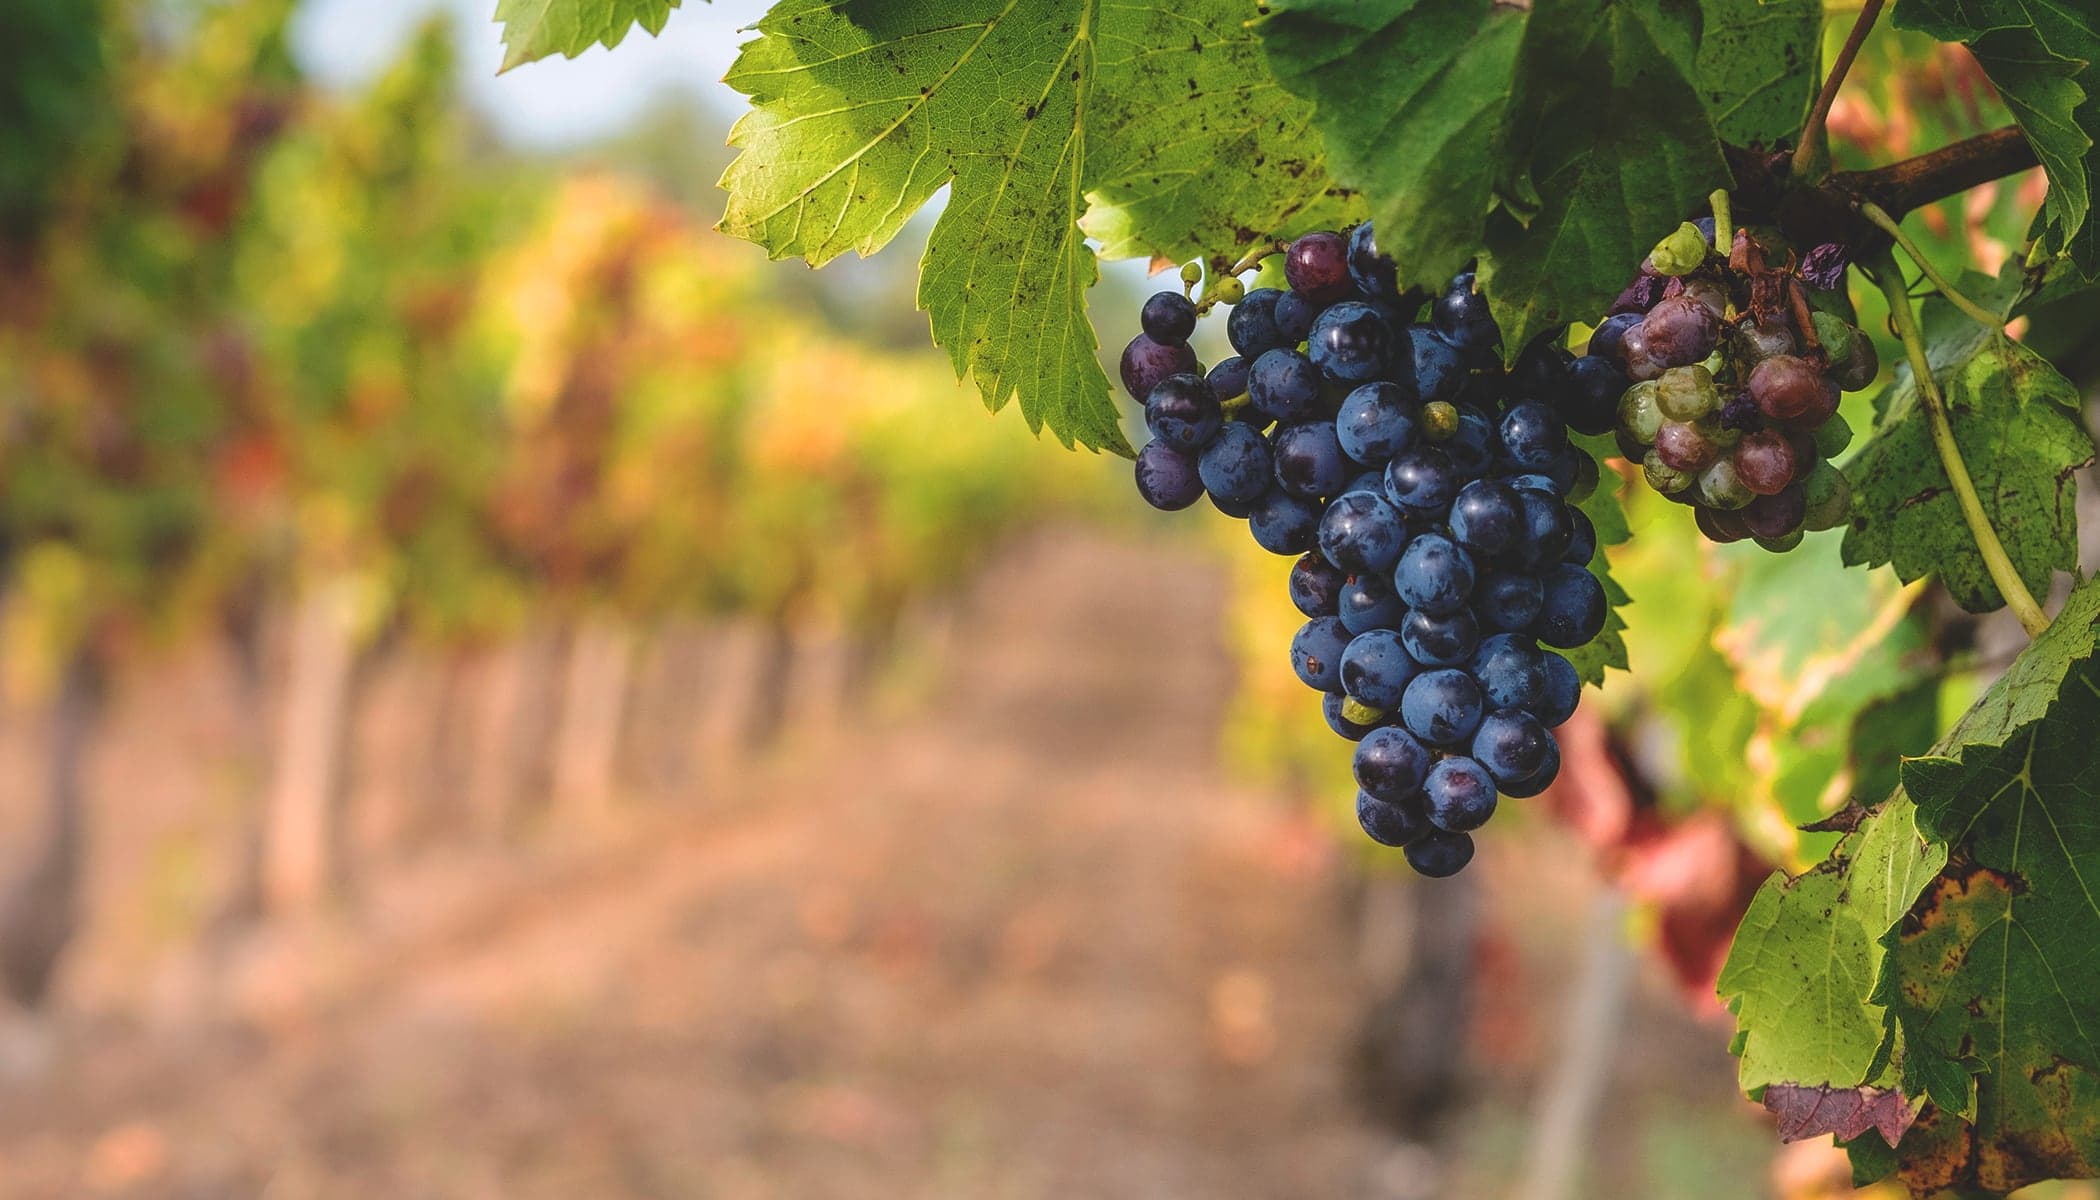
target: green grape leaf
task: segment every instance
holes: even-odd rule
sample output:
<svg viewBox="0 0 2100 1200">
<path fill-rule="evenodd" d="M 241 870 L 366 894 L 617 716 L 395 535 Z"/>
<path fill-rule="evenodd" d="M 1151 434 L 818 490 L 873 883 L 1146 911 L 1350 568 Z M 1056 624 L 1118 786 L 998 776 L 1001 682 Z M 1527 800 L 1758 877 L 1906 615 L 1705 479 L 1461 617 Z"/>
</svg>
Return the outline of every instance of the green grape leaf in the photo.
<svg viewBox="0 0 2100 1200">
<path fill-rule="evenodd" d="M 1702 0 L 1704 19 L 1696 60 L 1696 81 L 1719 136 L 1728 142 L 1772 146 L 1797 135 L 1818 87 L 1819 45 L 1823 16 L 1822 0 Z"/>
<path fill-rule="evenodd" d="M 1095 5 L 1089 0 L 1017 6 L 970 0 L 912 6 L 784 0 L 767 13 L 726 79 L 755 105 L 733 128 L 730 142 L 742 152 L 722 178 L 730 199 L 720 228 L 763 245 L 774 258 L 796 255 L 817 266 L 850 249 L 867 256 L 888 242 L 942 185 L 952 185 L 948 203 L 930 234 L 917 299 L 959 374 L 969 374 L 994 411 L 1018 394 L 1030 427 L 1049 427 L 1063 442 L 1128 454 L 1084 309 L 1097 266 L 1076 224 L 1083 210 L 1084 123 L 1093 94 Z"/>
<path fill-rule="evenodd" d="M 1482 279 L 1504 338 L 1504 352 L 1512 357 L 1540 332 L 1576 319 L 1593 319 L 1620 290 L 1657 239 L 1699 209 L 1712 189 L 1727 185 L 1730 175 L 1695 81 L 1700 22 L 1698 7 L 1683 0 L 1572 0 L 1534 8 L 1526 26 L 1505 128 L 1503 207 L 1487 220 Z"/>
<path fill-rule="evenodd" d="M 2017 729 L 2004 743 L 1971 746 L 1958 757 L 1930 757 L 1905 763 L 1901 774 L 1926 835 L 1955 844 L 1954 858 L 1903 924 L 1889 951 L 1884 998 L 1900 1025 L 1908 1050 L 1905 1081 L 1916 1080 L 1942 1109 L 1974 1119 L 1970 1137 L 1934 1143 L 1926 1153 L 1906 1153 L 1901 1173 L 1908 1183 L 2004 1192 L 2044 1179 L 2100 1175 L 2100 1022 L 2093 1019 L 2100 974 L 2100 764 L 2092 749 L 2093 730 L 2100 727 L 2100 658 L 2088 656 L 2074 667 L 2044 716 Z"/>
<path fill-rule="evenodd" d="M 1841 1089 L 1902 1083 L 1909 1096 L 1945 1095 L 1950 1071 L 1966 1076 L 1960 1064 L 1911 1044 L 1909 1029 L 1899 1029 L 1887 998 L 1908 984 L 1889 948 L 1906 916 L 1949 863 L 1943 798 L 1921 792 L 1914 801 L 1911 767 L 1958 754 L 1991 755 L 2040 718 L 2073 674 L 2094 655 L 2096 619 L 2100 619 L 2100 584 L 2088 583 L 2075 590 L 2056 620 L 1933 747 L 1932 758 L 1905 764 L 1902 787 L 1860 821 L 1826 861 L 1792 879 L 1776 873 L 1754 898 L 1733 943 L 1718 989 L 1738 1016 L 1741 1085 L 1753 1095 L 1774 1082 Z M 1923 1118 L 1904 1142 L 1933 1136 L 1934 1123 Z"/>
<path fill-rule="evenodd" d="M 2052 232 L 2051 248 L 2070 247 L 2088 277 L 2100 272 L 2100 236 L 2089 228 L 2096 172 L 2100 170 L 2100 69 L 2100 23 L 2092 6 L 2056 0 L 1899 0 L 1890 15 L 1894 26 L 1921 31 L 1941 40 L 1961 42 L 1969 46 L 2033 147 L 2050 181 L 2041 220 Z"/>
<path fill-rule="evenodd" d="M 1404 284 L 1440 287 L 1475 254 L 1501 170 L 1500 136 L 1527 16 L 1521 7 L 1482 0 L 1289 0 L 1256 26 L 1277 81 L 1314 106 L 1313 124 L 1324 134 L 1335 179 L 1366 194 L 1382 250 L 1394 258 Z"/>
<path fill-rule="evenodd" d="M 1738 929 L 1717 987 L 1737 1017 L 1740 1046 L 1739 1083 L 1753 1097 L 1775 1084 L 1841 1088 L 1885 1084 L 1885 1041 L 1889 1035 L 1885 1011 L 1871 998 L 1885 951 L 1881 942 L 1945 861 L 1945 851 L 1920 837 L 1912 805 L 1898 797 L 1862 821 L 1825 861 L 1791 880 L 1777 873 L 1757 892 Z"/>
<path fill-rule="evenodd" d="M 1607 605 L 1606 622 L 1598 636 L 1582 646 L 1560 652 L 1575 666 L 1579 677 L 1590 686 L 1602 686 L 1606 668 L 1630 669 L 1624 634 L 1627 625 L 1620 611 L 1632 598 L 1612 575 L 1604 548 L 1624 544 L 1632 536 L 1618 493 L 1625 479 L 1603 462 L 1616 452 L 1609 437 L 1574 436 L 1570 439 L 1596 461 L 1599 481 L 1589 496 L 1577 506 L 1589 518 L 1596 533 L 1598 548 L 1587 567 L 1603 586 Z"/>
<path fill-rule="evenodd" d="M 652 36 L 661 32 L 672 10 L 677 8 L 682 0 L 498 0 L 494 19 L 503 26 L 502 36 L 506 49 L 500 72 L 556 54 L 573 59 L 595 45 L 615 48 L 637 24 Z"/>
<path fill-rule="evenodd" d="M 1284 90 L 1268 70 L 1255 34 L 1245 26 L 1251 7 L 1239 0 L 1189 0 L 1175 5 L 1115 4 L 1103 9 L 1096 66 L 1103 83 L 1096 93 L 1097 113 L 1089 120 L 1087 170 L 1090 206 L 1082 225 L 1108 258 L 1157 256 L 1180 262 L 1206 256 L 1223 266 L 1258 241 L 1361 220 L 1360 199 L 1333 182 L 1311 104 Z"/>
<path fill-rule="evenodd" d="M 2024 347 L 1964 321 L 1966 329 L 1940 343 L 1928 325 L 1928 355 L 1947 404 L 1955 437 L 1984 509 L 2020 576 L 2034 594 L 2046 594 L 2052 573 L 2076 567 L 2075 471 L 2093 460 L 2093 444 L 2081 421 L 2079 392 L 2051 364 Z M 1932 572 L 1968 611 L 1990 611 L 2004 604 L 1968 531 L 1931 438 L 1928 421 L 1907 363 L 1877 401 L 1880 412 L 1873 434 L 1844 467 L 1854 489 L 1853 520 L 1842 546 L 1847 563 L 1892 564 L 1905 582 Z"/>
</svg>

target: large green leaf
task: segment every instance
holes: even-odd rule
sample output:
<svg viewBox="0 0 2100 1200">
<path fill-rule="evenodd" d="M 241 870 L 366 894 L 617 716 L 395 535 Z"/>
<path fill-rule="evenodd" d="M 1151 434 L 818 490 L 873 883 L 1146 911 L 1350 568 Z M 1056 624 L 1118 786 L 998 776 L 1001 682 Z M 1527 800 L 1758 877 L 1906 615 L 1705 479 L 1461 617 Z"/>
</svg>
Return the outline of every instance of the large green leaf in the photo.
<svg viewBox="0 0 2100 1200">
<path fill-rule="evenodd" d="M 1700 207 L 1711 190 L 1729 182 L 1727 167 L 1694 80 L 1700 21 L 1698 5 L 1680 0 L 1570 0 L 1535 8 L 1526 26 L 1507 118 L 1506 172 L 1501 184 L 1502 208 L 1487 221 L 1483 280 L 1511 355 L 1538 333 L 1575 319 L 1594 319 L 1661 235 Z"/>
<path fill-rule="evenodd" d="M 2100 755 L 2093 754 L 2093 732 L 2100 727 L 2100 660 L 2089 656 L 2075 667 L 2044 717 L 2018 729 L 2004 744 L 1972 746 L 1959 757 L 1932 757 L 1905 763 L 1902 775 L 1925 833 L 1956 846 L 1954 859 L 1907 919 L 1889 951 L 1885 999 L 1899 1022 L 1908 1052 L 1904 1076 L 1951 1114 L 1974 1117 L 1972 1136 L 1903 1147 L 1902 1176 L 1917 1190 L 1961 1186 L 1999 1194 L 2038 1180 L 2100 1175 L 2100 952 Z"/>
<path fill-rule="evenodd" d="M 1697 84 L 1720 137 L 1729 142 L 1770 146 L 1797 136 L 1818 86 L 1819 43 L 1823 17 L 1822 0 L 1703 0 L 1704 23 L 1696 60 Z"/>
<path fill-rule="evenodd" d="M 1946 1058 L 1929 1043 L 1914 1048 L 1909 1027 L 1899 1032 L 1887 998 L 1908 986 L 1909 957 L 1890 952 L 1900 925 L 1951 860 L 1945 836 L 1955 834 L 1954 870 L 1962 869 L 1969 846 L 1943 818 L 1952 794 L 1975 795 L 1948 785 L 1936 766 L 1916 778 L 1906 763 L 1903 786 L 1860 822 L 1827 861 L 1791 880 L 1777 873 L 1757 894 L 1737 934 L 1719 986 L 1738 1014 L 1742 1085 L 1750 1092 L 1777 1084 L 1846 1089 L 1904 1081 L 1915 1090 L 1947 1077 Z M 1957 755 L 1976 763 L 2019 741 L 2093 657 L 2100 585 L 2088 583 L 2075 591 L 2056 621 L 1933 748 L 1931 763 Z M 1938 1122 L 1923 1122 L 1904 1141 L 1933 1139 Z"/>
<path fill-rule="evenodd" d="M 755 105 L 732 129 L 731 143 L 742 151 L 722 179 L 730 195 L 722 229 L 762 244 L 773 257 L 798 256 L 817 266 L 850 249 L 866 255 L 886 244 L 943 185 L 952 185 L 947 206 L 931 232 L 917 298 L 959 373 L 968 373 L 995 411 L 1017 394 L 1032 429 L 1047 425 L 1062 441 L 1128 453 L 1085 313 L 1085 293 L 1096 277 L 1095 260 L 1076 224 L 1085 207 L 1087 126 L 1094 116 L 1096 0 L 1051 0 L 1023 5 L 995 0 L 949 0 L 914 5 L 784 0 L 770 11 L 726 78 Z"/>
<path fill-rule="evenodd" d="M 671 12 L 682 0 L 498 0 L 494 19 L 501 24 L 506 51 L 501 71 L 556 54 L 572 58 L 597 45 L 616 47 L 636 24 L 652 35 L 661 32 Z"/>
<path fill-rule="evenodd" d="M 1985 511 L 2021 578 L 2034 594 L 2046 594 L 2052 573 L 2076 565 L 2075 471 L 2093 459 L 2093 444 L 2081 421 L 2078 391 L 2052 365 L 2024 347 L 1952 315 L 1952 308 L 1933 300 L 1926 305 L 1929 362 L 1946 401 L 1954 435 Z M 1912 372 L 1904 364 L 1877 403 L 1881 413 L 1871 437 L 1845 467 L 1854 487 L 1853 520 L 1843 543 L 1847 563 L 1892 564 L 1905 581 L 1933 573 L 1965 609 L 1988 612 L 2004 603 L 1963 520 L 1933 442 Z"/>
<path fill-rule="evenodd" d="M 1321 135 L 1312 125 L 1313 106 L 1278 87 L 1246 22 L 1259 11 L 1250 0 L 1189 0 L 1175 5 L 1117 4 L 1103 8 L 1098 56 L 1097 116 L 1089 122 L 1087 173 L 1092 206 L 1082 224 L 1108 258 L 1160 256 L 1179 262 L 1206 256 L 1229 261 L 1258 240 L 1361 220 L 1360 201 L 1331 180 Z"/>
<path fill-rule="evenodd" d="M 1295 0 L 1281 4 L 1258 28 L 1277 80 L 1315 106 L 1314 124 L 1324 133 L 1337 180 L 1366 192 L 1382 249 L 1395 258 L 1404 282 L 1438 288 L 1476 253 L 1501 172 L 1501 131 L 1525 24 L 1524 8 L 1478 0 Z"/>
<path fill-rule="evenodd" d="M 2049 177 L 2050 186 L 2042 214 L 2056 248 L 2071 245 L 2087 276 L 2100 272 L 2100 241 L 2089 221 L 2096 171 L 2100 171 L 2100 69 L 2100 10 L 2078 0 L 1899 0 L 1891 15 L 1893 24 L 1968 45 L 2025 133 Z"/>
</svg>

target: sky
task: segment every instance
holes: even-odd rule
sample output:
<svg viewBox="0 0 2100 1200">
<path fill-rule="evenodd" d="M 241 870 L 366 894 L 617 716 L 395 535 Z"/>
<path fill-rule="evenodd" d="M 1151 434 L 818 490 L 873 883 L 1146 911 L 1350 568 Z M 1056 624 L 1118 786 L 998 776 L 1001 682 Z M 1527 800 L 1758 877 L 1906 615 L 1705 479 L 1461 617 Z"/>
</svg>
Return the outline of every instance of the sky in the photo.
<svg viewBox="0 0 2100 1200">
<path fill-rule="evenodd" d="M 698 96 L 727 118 L 744 110 L 745 99 L 720 82 L 745 35 L 737 31 L 756 22 L 768 6 L 761 0 L 685 0 L 656 39 L 636 30 L 613 52 L 598 46 L 575 60 L 551 58 L 496 75 L 503 54 L 499 29 L 492 19 L 496 0 L 307 0 L 294 21 L 294 51 L 313 76 L 330 85 L 355 86 L 384 68 L 427 13 L 450 12 L 463 32 L 465 82 L 469 98 L 505 140 L 520 147 L 551 150 L 575 146 L 617 131 L 665 93 L 683 90 Z"/>
</svg>

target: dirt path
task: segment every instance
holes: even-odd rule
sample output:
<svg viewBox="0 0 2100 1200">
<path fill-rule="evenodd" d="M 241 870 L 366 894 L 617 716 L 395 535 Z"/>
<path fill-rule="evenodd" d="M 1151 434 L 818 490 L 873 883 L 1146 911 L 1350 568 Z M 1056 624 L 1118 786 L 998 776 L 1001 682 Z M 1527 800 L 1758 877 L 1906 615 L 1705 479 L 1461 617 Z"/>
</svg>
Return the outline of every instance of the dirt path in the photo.
<svg viewBox="0 0 2100 1200">
<path fill-rule="evenodd" d="M 794 1197 L 1271 1197 L 1358 1194 L 1375 1141 L 1351 1120 L 1337 1079 L 1353 988 L 1332 870 L 1319 841 L 1213 772 L 1215 725 L 1227 691 L 1214 577 L 1133 547 L 1058 537 L 1026 548 L 979 587 L 928 705 L 908 719 L 867 718 L 820 742 L 801 741 L 730 793 L 650 815 L 591 849 L 558 848 L 490 890 L 392 885 L 378 906 L 416 915 L 317 943 L 303 985 L 262 1020 L 207 1034 L 117 1027 L 80 1032 L 65 1076 L 0 1101 L 0 1197 L 365 1198 L 471 1200 Z"/>
</svg>

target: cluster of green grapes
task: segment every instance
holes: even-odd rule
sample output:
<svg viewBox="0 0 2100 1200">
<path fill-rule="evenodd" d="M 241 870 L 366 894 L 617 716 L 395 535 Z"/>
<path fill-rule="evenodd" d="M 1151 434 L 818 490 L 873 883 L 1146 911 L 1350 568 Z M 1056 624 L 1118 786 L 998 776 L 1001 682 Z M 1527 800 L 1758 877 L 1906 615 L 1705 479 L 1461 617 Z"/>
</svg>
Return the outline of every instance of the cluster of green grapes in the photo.
<svg viewBox="0 0 2100 1200">
<path fill-rule="evenodd" d="M 1590 339 L 1589 353 L 1615 362 L 1631 382 L 1618 401 L 1615 425 L 1620 452 L 1641 466 L 1650 486 L 1671 499 L 1694 507 L 1699 528 L 1712 541 L 1726 543 L 1749 537 L 1777 552 L 1798 544 L 1803 532 L 1832 528 L 1846 521 L 1851 497 L 1846 479 L 1829 461 L 1849 444 L 1852 431 L 1837 411 L 1841 393 L 1870 385 L 1880 367 L 1871 339 L 1841 316 L 1816 306 L 1817 293 L 1834 287 L 1844 268 L 1835 248 L 1820 248 L 1800 264 L 1768 265 L 1764 248 L 1745 232 L 1737 232 L 1726 258 L 1712 249 L 1712 222 L 1687 223 L 1660 244 Z"/>
</svg>

